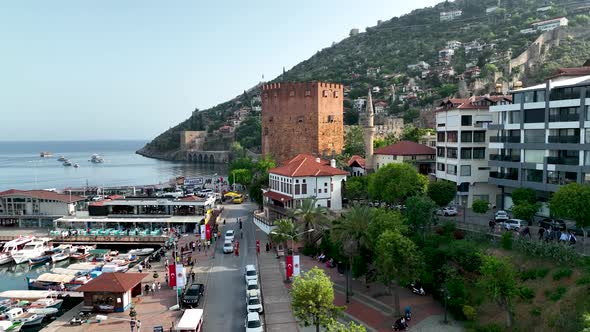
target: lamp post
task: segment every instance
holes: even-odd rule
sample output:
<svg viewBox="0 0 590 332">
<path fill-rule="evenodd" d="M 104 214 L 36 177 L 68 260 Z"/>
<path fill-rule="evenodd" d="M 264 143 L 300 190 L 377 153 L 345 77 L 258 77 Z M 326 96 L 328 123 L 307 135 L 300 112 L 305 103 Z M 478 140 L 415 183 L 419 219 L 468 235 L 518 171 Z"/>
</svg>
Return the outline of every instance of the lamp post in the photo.
<svg viewBox="0 0 590 332">
<path fill-rule="evenodd" d="M 284 233 L 272 231 L 268 234 L 277 235 L 279 235 L 284 236 L 290 239 L 292 243 L 292 246 L 290 247 L 293 247 L 293 244 L 294 238 L 300 235 L 312 232 L 315 230 L 313 228 L 294 235 L 291 235 Z M 285 281 L 288 281 L 287 275 L 285 273 L 286 278 Z M 293 251 L 291 248 L 291 253 L 293 253 Z M 289 251 L 289 248 L 288 249 Z M 285 257 L 286 259 L 286 256 Z"/>
<path fill-rule="evenodd" d="M 445 285 L 441 290 L 444 300 L 444 320 L 444 324 L 448 324 L 448 320 L 447 313 L 448 312 L 447 307 L 447 302 L 450 298 L 448 291 Z"/>
</svg>

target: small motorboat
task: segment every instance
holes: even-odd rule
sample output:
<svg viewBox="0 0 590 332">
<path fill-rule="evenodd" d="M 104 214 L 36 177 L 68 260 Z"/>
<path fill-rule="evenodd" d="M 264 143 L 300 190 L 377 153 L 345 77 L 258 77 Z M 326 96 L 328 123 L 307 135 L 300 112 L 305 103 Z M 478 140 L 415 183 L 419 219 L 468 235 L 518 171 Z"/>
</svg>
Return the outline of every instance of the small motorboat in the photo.
<svg viewBox="0 0 590 332">
<path fill-rule="evenodd" d="M 120 260 L 116 259 L 108 263 L 103 266 L 101 271 L 104 273 L 107 272 L 126 272 L 129 268 L 129 262 L 126 260 Z"/>
<path fill-rule="evenodd" d="M 72 162 L 71 162 L 68 160 L 67 160 L 63 162 L 63 166 L 69 167 L 73 165 Z"/>
<path fill-rule="evenodd" d="M 97 154 L 93 154 L 91 157 L 91 159 L 89 161 L 93 163 L 104 163 L 104 159 L 99 155 Z"/>
<path fill-rule="evenodd" d="M 20 237 L 10 241 L 5 244 L 0 255 L 0 265 L 6 264 L 14 261 L 12 255 L 20 250 L 24 249 L 24 245 L 32 241 L 35 237 L 30 236 L 28 237 Z"/>
<path fill-rule="evenodd" d="M 53 256 L 55 255 L 56 251 L 52 250 L 46 250 L 41 256 L 35 257 L 29 259 L 29 265 L 37 265 L 44 264 L 44 263 L 52 261 Z"/>
<path fill-rule="evenodd" d="M 64 156 L 60 156 L 57 160 L 58 161 L 63 162 L 67 160 Z"/>
<path fill-rule="evenodd" d="M 51 256 L 51 261 L 54 263 L 66 260 L 70 258 L 70 254 L 66 252 L 62 251 Z"/>
<path fill-rule="evenodd" d="M 128 252 L 129 255 L 144 256 L 146 256 L 151 254 L 154 252 L 154 248 L 142 248 L 140 249 L 133 249 Z"/>
<path fill-rule="evenodd" d="M 51 308 L 60 309 L 63 303 L 63 300 L 61 299 L 51 297 L 49 298 L 45 298 L 39 299 L 31 303 L 28 307 L 29 308 Z"/>
<path fill-rule="evenodd" d="M 79 168 L 80 167 L 78 163 L 74 163 L 73 166 L 75 168 Z"/>
<path fill-rule="evenodd" d="M 108 254 L 108 256 L 115 257 L 119 255 L 119 251 L 115 250 L 111 250 Z"/>
<path fill-rule="evenodd" d="M 49 158 L 53 157 L 53 153 L 52 152 L 44 151 L 40 153 L 40 157 L 43 158 Z"/>
<path fill-rule="evenodd" d="M 71 252 L 70 257 L 71 258 L 75 260 L 82 260 L 87 258 L 91 255 L 90 251 L 95 249 L 97 247 L 93 246 L 80 246 L 76 247 L 76 250 Z"/>
<path fill-rule="evenodd" d="M 7 319 L 13 323 L 21 323 L 23 327 L 40 325 L 42 322 L 45 316 L 43 315 L 32 313 L 25 313 L 22 308 L 13 308 L 6 312 Z"/>
<path fill-rule="evenodd" d="M 27 308 L 27 312 L 41 315 L 48 316 L 56 316 L 59 311 L 59 309 L 50 307 L 44 308 L 37 307 Z"/>
<path fill-rule="evenodd" d="M 0 331 L 12 332 L 16 332 L 20 331 L 23 325 L 22 323 L 14 323 L 8 320 L 1 320 L 0 323 Z"/>
</svg>

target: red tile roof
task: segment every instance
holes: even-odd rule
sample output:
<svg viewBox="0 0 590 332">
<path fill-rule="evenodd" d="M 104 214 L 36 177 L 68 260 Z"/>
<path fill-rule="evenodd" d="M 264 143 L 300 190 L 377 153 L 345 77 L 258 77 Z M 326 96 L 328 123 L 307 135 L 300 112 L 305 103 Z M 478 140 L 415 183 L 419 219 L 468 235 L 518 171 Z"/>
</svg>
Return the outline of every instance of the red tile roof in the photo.
<svg viewBox="0 0 590 332">
<path fill-rule="evenodd" d="M 317 161 L 315 156 L 308 154 L 300 154 L 287 161 L 281 166 L 269 170 L 269 173 L 285 176 L 292 177 L 319 176 L 347 175 L 347 172 L 336 168 L 331 167 L 328 161 L 322 160 Z"/>
<path fill-rule="evenodd" d="M 492 96 L 475 96 L 468 98 L 461 99 L 455 98 L 446 99 L 441 102 L 437 111 L 441 111 L 461 109 L 466 109 L 477 110 L 481 109 L 485 110 L 490 108 L 488 106 L 497 104 L 500 100 L 512 101 L 511 96 L 499 95 L 494 95 Z M 484 100 L 488 100 L 490 105 L 476 105 L 475 103 Z"/>
<path fill-rule="evenodd" d="M 387 155 L 396 155 L 404 156 L 421 155 L 433 155 L 437 152 L 435 149 L 428 146 L 411 141 L 400 141 L 400 142 L 384 147 L 378 149 L 374 151 L 374 154 Z"/>
<path fill-rule="evenodd" d="M 42 190 L 21 190 L 11 189 L 1 192 L 0 193 L 0 197 L 13 196 L 23 196 L 35 198 L 40 199 L 55 200 L 68 203 L 86 200 L 83 197 L 74 195 L 64 194 L 60 194 L 52 191 Z"/>
<path fill-rule="evenodd" d="M 126 292 L 141 283 L 141 281 L 149 274 L 145 273 L 124 273 L 116 272 L 114 273 L 102 273 L 101 275 L 75 290 L 79 292 L 101 292 L 122 293 Z"/>
<path fill-rule="evenodd" d="M 268 191 L 263 194 L 263 195 L 270 198 L 274 200 L 281 201 L 288 201 L 292 200 L 292 197 L 279 193 L 272 191 Z"/>
<path fill-rule="evenodd" d="M 360 156 L 356 155 L 353 155 L 348 162 L 348 166 L 351 167 L 355 163 L 362 168 L 365 168 L 366 164 L 366 162 L 364 158 Z"/>
</svg>

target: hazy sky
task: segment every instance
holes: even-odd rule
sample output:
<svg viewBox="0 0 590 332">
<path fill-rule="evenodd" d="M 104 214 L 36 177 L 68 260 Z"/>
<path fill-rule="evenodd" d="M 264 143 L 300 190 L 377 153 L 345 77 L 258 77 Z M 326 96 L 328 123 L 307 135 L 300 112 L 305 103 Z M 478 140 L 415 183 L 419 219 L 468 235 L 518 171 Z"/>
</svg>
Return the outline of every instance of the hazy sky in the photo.
<svg viewBox="0 0 590 332">
<path fill-rule="evenodd" d="M 181 1 L 135 1 L 125 0 L 79 1 L 40 0 L 36 1 L 0 1 L 0 140 L 149 139 L 188 117 L 194 108 L 204 109 L 225 101 L 259 82 L 263 73 L 268 80 L 281 73 L 283 67 L 290 68 L 319 50 L 345 38 L 353 27 L 363 28 L 375 25 L 378 19 L 386 20 L 418 8 L 434 5 L 441 0 L 400 1 L 396 0 L 280 1 L 261 0 Z"/>
</svg>

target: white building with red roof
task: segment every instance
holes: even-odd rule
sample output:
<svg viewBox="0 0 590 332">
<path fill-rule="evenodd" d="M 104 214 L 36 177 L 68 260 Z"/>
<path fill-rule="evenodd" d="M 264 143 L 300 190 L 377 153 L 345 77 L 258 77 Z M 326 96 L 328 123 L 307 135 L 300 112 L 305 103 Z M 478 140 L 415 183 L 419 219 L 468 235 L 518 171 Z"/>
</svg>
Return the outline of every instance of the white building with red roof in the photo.
<svg viewBox="0 0 590 332">
<path fill-rule="evenodd" d="M 43 190 L 21 190 L 12 189 L 0 192 L 0 224 L 18 224 L 19 227 L 53 227 L 53 221 L 61 217 L 75 214 L 77 208 L 80 204 L 84 204 L 85 199 L 79 196 L 66 194 L 62 194 L 51 191 Z"/>
<path fill-rule="evenodd" d="M 327 161 L 308 154 L 300 154 L 285 162 L 280 166 L 269 170 L 269 188 L 264 191 L 264 217 L 271 222 L 287 216 L 287 209 L 293 209 L 301 206 L 304 199 L 311 198 L 317 199 L 318 206 L 323 206 L 331 210 L 338 211 L 342 209 L 342 192 L 343 184 L 349 172 L 336 168 L 335 160 Z"/>
<path fill-rule="evenodd" d="M 374 160 L 375 170 L 378 170 L 379 168 L 391 163 L 401 163 L 405 162 L 414 164 L 417 170 L 422 174 L 426 175 L 434 173 L 435 157 L 436 150 L 431 147 L 411 141 L 402 141 L 374 150 Z"/>
<path fill-rule="evenodd" d="M 361 156 L 357 155 L 353 155 L 347 163 L 350 169 L 350 175 L 354 177 L 355 176 L 362 176 L 366 175 L 366 163 L 365 159 Z"/>
</svg>

